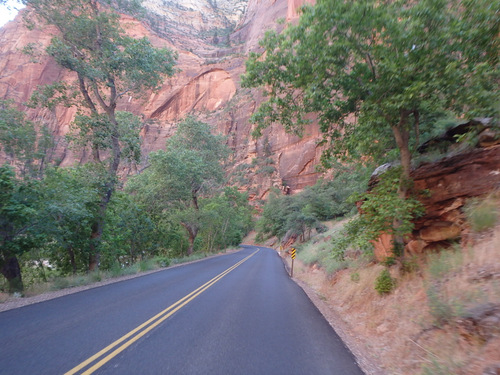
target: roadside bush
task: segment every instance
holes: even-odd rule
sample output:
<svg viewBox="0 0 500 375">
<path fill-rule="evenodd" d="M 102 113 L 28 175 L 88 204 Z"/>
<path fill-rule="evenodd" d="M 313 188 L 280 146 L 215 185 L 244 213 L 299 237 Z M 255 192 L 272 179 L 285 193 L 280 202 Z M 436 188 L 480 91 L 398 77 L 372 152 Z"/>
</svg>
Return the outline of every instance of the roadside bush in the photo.
<svg viewBox="0 0 500 375">
<path fill-rule="evenodd" d="M 168 257 L 160 256 L 155 258 L 155 262 L 157 263 L 159 267 L 164 268 L 168 267 L 170 264 L 170 260 Z"/>
<path fill-rule="evenodd" d="M 139 271 L 141 272 L 148 271 L 154 269 L 154 267 L 155 263 L 153 259 L 144 259 L 139 262 Z"/>
<path fill-rule="evenodd" d="M 458 291 L 451 290 L 446 285 L 448 280 L 462 268 L 464 264 L 464 253 L 459 249 L 453 249 L 451 250 L 442 250 L 437 253 L 428 255 L 428 276 L 429 282 L 426 288 L 427 299 L 430 313 L 434 319 L 434 324 L 440 326 L 459 316 L 463 313 L 464 307 L 470 300 L 474 300 L 475 296 L 469 296 Z"/>
<path fill-rule="evenodd" d="M 412 256 L 412 257 L 407 259 L 403 259 L 401 263 L 401 270 L 402 274 L 410 274 L 416 272 L 420 269 L 418 262 L 418 258 L 416 256 Z"/>
<path fill-rule="evenodd" d="M 395 287 L 396 285 L 396 280 L 391 276 L 389 271 L 386 269 L 384 269 L 377 278 L 375 282 L 375 289 L 380 295 L 389 294 L 390 294 Z"/>
</svg>

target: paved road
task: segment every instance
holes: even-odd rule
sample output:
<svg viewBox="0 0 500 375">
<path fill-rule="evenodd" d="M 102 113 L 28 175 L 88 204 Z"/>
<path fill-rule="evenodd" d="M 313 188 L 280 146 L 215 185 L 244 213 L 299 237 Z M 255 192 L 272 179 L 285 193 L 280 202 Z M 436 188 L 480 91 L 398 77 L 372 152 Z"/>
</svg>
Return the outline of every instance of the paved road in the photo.
<svg viewBox="0 0 500 375">
<path fill-rule="evenodd" d="M 271 249 L 246 246 L 242 251 L 81 292 L 45 302 L 0 313 L 0 374 L 135 374 L 272 375 L 315 374 L 354 375 L 363 374 L 355 363 L 352 355 L 302 290 L 289 278 L 276 252 Z"/>
</svg>

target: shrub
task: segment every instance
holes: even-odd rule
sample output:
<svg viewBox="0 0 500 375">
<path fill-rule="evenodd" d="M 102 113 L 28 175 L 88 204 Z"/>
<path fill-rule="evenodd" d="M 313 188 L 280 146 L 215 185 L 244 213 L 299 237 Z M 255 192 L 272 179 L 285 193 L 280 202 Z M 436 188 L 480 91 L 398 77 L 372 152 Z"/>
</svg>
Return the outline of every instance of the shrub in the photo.
<svg viewBox="0 0 500 375">
<path fill-rule="evenodd" d="M 152 270 L 154 267 L 154 262 L 150 259 L 144 259 L 139 262 L 139 271 L 143 272 L 146 271 Z"/>
<path fill-rule="evenodd" d="M 67 278 L 59 277 L 57 278 L 55 278 L 53 282 L 52 290 L 57 290 L 64 289 L 70 287 L 70 283 L 68 279 Z"/>
<path fill-rule="evenodd" d="M 396 257 L 394 256 L 389 256 L 385 258 L 381 263 L 386 266 L 389 267 L 395 264 L 396 264 Z"/>
<path fill-rule="evenodd" d="M 413 273 L 418 271 L 420 267 L 419 266 L 416 255 L 411 257 L 412 258 L 407 259 L 403 259 L 401 265 L 401 270 L 402 274 L 408 274 Z"/>
<path fill-rule="evenodd" d="M 161 257 L 156 257 L 155 260 L 159 267 L 164 268 L 168 267 L 170 264 L 170 260 L 168 257 L 160 256 Z"/>
<path fill-rule="evenodd" d="M 446 250 L 442 250 L 437 253 L 432 253 L 427 256 L 428 262 L 428 269 L 429 275 L 432 280 L 439 281 L 444 278 L 449 274 L 461 268 L 464 262 L 463 253 L 458 249 Z"/>
<path fill-rule="evenodd" d="M 425 211 L 423 206 L 420 202 L 416 193 L 410 189 L 411 195 L 405 198 L 399 197 L 398 190 L 400 183 L 401 167 L 390 169 L 379 177 L 379 181 L 374 188 L 361 194 L 354 194 L 349 197 L 350 202 L 362 202 L 361 208 L 362 214 L 356 216 L 345 225 L 343 234 L 334 239 L 335 245 L 338 249 L 354 248 L 366 251 L 373 248 L 372 241 L 378 239 L 381 233 L 385 233 L 404 237 L 413 231 L 414 219 L 420 217 Z M 400 256 L 403 249 L 393 248 L 393 256 Z"/>
<path fill-rule="evenodd" d="M 465 213 L 468 221 L 471 227 L 474 232 L 481 232 L 493 228 L 496 224 L 498 220 L 499 215 L 497 206 L 495 200 L 491 198 L 481 200 L 477 199 L 473 199 L 469 201 L 465 207 Z"/>
<path fill-rule="evenodd" d="M 122 275 L 122 269 L 121 264 L 117 261 L 116 261 L 111 265 L 110 272 L 112 277 L 117 277 Z"/>
<path fill-rule="evenodd" d="M 360 280 L 360 276 L 358 272 L 355 272 L 351 273 L 350 277 L 351 281 L 356 282 L 354 283 L 358 283 Z"/>
<path fill-rule="evenodd" d="M 99 270 L 98 271 L 92 272 L 89 274 L 91 282 L 98 282 L 102 281 L 103 277 L 103 276 Z"/>
<path fill-rule="evenodd" d="M 387 269 L 384 269 L 377 278 L 375 282 L 375 289 L 380 295 L 389 294 L 390 294 L 395 287 L 396 285 L 396 280 L 392 277 Z"/>
</svg>

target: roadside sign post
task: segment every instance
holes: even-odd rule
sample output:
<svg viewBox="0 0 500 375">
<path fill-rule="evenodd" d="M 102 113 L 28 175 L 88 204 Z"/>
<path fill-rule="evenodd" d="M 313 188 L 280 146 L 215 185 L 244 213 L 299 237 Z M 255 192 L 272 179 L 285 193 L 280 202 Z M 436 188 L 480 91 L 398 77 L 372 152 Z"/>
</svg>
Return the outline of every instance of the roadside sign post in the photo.
<svg viewBox="0 0 500 375">
<path fill-rule="evenodd" d="M 290 252 L 292 261 L 291 268 L 291 277 L 293 277 L 294 264 L 294 260 L 296 256 L 296 249 L 292 247 Z"/>
</svg>

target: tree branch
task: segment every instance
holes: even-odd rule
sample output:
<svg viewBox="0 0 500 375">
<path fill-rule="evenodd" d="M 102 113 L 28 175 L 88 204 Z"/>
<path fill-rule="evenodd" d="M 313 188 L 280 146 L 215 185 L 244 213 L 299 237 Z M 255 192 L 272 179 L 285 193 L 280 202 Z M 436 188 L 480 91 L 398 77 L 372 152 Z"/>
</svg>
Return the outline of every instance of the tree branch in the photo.
<svg viewBox="0 0 500 375">
<path fill-rule="evenodd" d="M 97 109 L 95 105 L 90 96 L 86 86 L 85 83 L 84 77 L 78 72 L 77 73 L 79 84 L 80 91 L 84 97 L 85 101 L 92 112 L 97 113 L 98 113 Z"/>
</svg>

